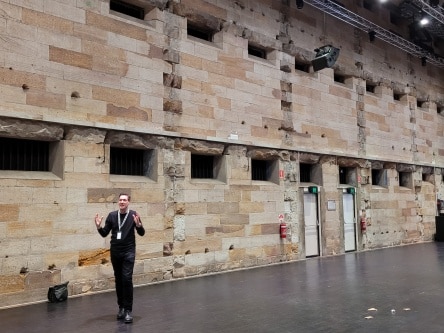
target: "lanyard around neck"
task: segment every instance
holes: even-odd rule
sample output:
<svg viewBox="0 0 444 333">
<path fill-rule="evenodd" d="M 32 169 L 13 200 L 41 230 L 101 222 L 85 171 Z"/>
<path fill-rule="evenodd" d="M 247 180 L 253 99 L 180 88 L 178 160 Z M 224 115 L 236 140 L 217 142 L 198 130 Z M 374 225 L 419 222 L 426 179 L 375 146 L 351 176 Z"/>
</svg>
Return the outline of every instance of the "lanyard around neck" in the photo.
<svg viewBox="0 0 444 333">
<path fill-rule="evenodd" d="M 126 214 L 122 223 L 121 222 L 120 211 L 118 211 L 118 222 L 119 232 L 125 223 L 129 214 L 129 209 L 126 213 Z"/>
</svg>

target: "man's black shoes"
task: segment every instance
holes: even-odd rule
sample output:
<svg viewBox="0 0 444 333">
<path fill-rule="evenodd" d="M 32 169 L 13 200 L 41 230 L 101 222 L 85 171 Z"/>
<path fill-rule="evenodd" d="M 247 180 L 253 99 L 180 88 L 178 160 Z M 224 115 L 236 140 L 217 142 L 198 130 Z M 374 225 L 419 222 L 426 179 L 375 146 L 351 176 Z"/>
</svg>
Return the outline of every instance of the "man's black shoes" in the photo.
<svg viewBox="0 0 444 333">
<path fill-rule="evenodd" d="M 125 310 L 125 315 L 124 322 L 128 324 L 133 322 L 133 319 L 131 311 L 127 310 L 126 312 Z"/>
<path fill-rule="evenodd" d="M 119 311 L 117 315 L 117 320 L 121 320 L 125 318 L 125 309 L 123 308 L 119 308 Z"/>
<path fill-rule="evenodd" d="M 128 324 L 133 322 L 133 319 L 132 314 L 130 310 L 126 310 L 123 308 L 119 308 L 119 311 L 117 315 L 117 320 L 124 320 L 124 322 Z"/>
</svg>

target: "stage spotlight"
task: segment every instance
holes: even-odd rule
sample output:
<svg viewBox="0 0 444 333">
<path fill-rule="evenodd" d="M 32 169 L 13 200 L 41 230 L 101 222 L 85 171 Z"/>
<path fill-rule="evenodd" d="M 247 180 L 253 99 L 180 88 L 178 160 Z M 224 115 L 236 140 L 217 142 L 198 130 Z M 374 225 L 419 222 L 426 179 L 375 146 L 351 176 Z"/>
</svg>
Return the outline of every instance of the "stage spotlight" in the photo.
<svg viewBox="0 0 444 333">
<path fill-rule="evenodd" d="M 423 13 L 422 12 L 421 17 L 419 22 L 421 26 L 423 26 L 427 25 L 430 21 L 429 17 L 427 16 Z"/>
<path fill-rule="evenodd" d="M 317 51 L 315 58 L 312 62 L 313 70 L 316 71 L 320 70 L 324 68 L 328 68 L 332 67 L 335 63 L 339 55 L 339 49 L 334 47 L 331 45 L 326 45 L 321 47 L 314 50 L 316 53 Z"/>
<path fill-rule="evenodd" d="M 304 5 L 304 0 L 296 0 L 296 5 L 298 9 L 302 9 Z"/>
<path fill-rule="evenodd" d="M 427 59 L 424 55 L 421 59 L 421 64 L 422 66 L 426 66 L 427 60 Z"/>
<path fill-rule="evenodd" d="M 370 42 L 373 42 L 375 40 L 376 32 L 372 30 L 373 31 L 369 31 L 368 33 Z"/>
</svg>

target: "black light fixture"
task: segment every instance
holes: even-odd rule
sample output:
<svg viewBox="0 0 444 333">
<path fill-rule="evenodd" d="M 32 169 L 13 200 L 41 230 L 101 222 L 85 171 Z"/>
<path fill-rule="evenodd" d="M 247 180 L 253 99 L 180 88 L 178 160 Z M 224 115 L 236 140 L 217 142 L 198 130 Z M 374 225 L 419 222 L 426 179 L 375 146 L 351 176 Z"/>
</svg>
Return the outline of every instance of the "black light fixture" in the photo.
<svg viewBox="0 0 444 333">
<path fill-rule="evenodd" d="M 316 71 L 326 68 L 328 68 L 332 67 L 335 63 L 339 55 L 339 49 L 334 47 L 331 45 L 326 45 L 321 47 L 314 50 L 316 53 L 315 59 L 311 61 L 313 68 L 313 70 Z"/>
<path fill-rule="evenodd" d="M 422 66 L 426 66 L 427 60 L 428 59 L 424 56 L 422 57 L 421 58 L 421 64 Z"/>
<path fill-rule="evenodd" d="M 304 0 L 296 0 L 296 5 L 298 9 L 302 9 L 304 5 Z"/>
<path fill-rule="evenodd" d="M 372 30 L 373 31 L 369 31 L 368 33 L 370 42 L 373 42 L 375 40 L 376 32 Z"/>
</svg>

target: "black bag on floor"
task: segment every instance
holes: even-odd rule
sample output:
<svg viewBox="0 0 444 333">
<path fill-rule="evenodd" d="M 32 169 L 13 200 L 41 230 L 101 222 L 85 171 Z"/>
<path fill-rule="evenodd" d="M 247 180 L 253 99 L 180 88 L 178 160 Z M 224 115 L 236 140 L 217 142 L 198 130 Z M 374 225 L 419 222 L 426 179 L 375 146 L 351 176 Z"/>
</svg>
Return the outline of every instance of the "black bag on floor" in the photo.
<svg viewBox="0 0 444 333">
<path fill-rule="evenodd" d="M 61 302 L 67 300 L 68 296 L 68 289 L 67 284 L 68 286 L 69 281 L 64 283 L 50 287 L 48 291 L 47 298 L 48 296 L 48 301 L 52 303 Z"/>
</svg>

